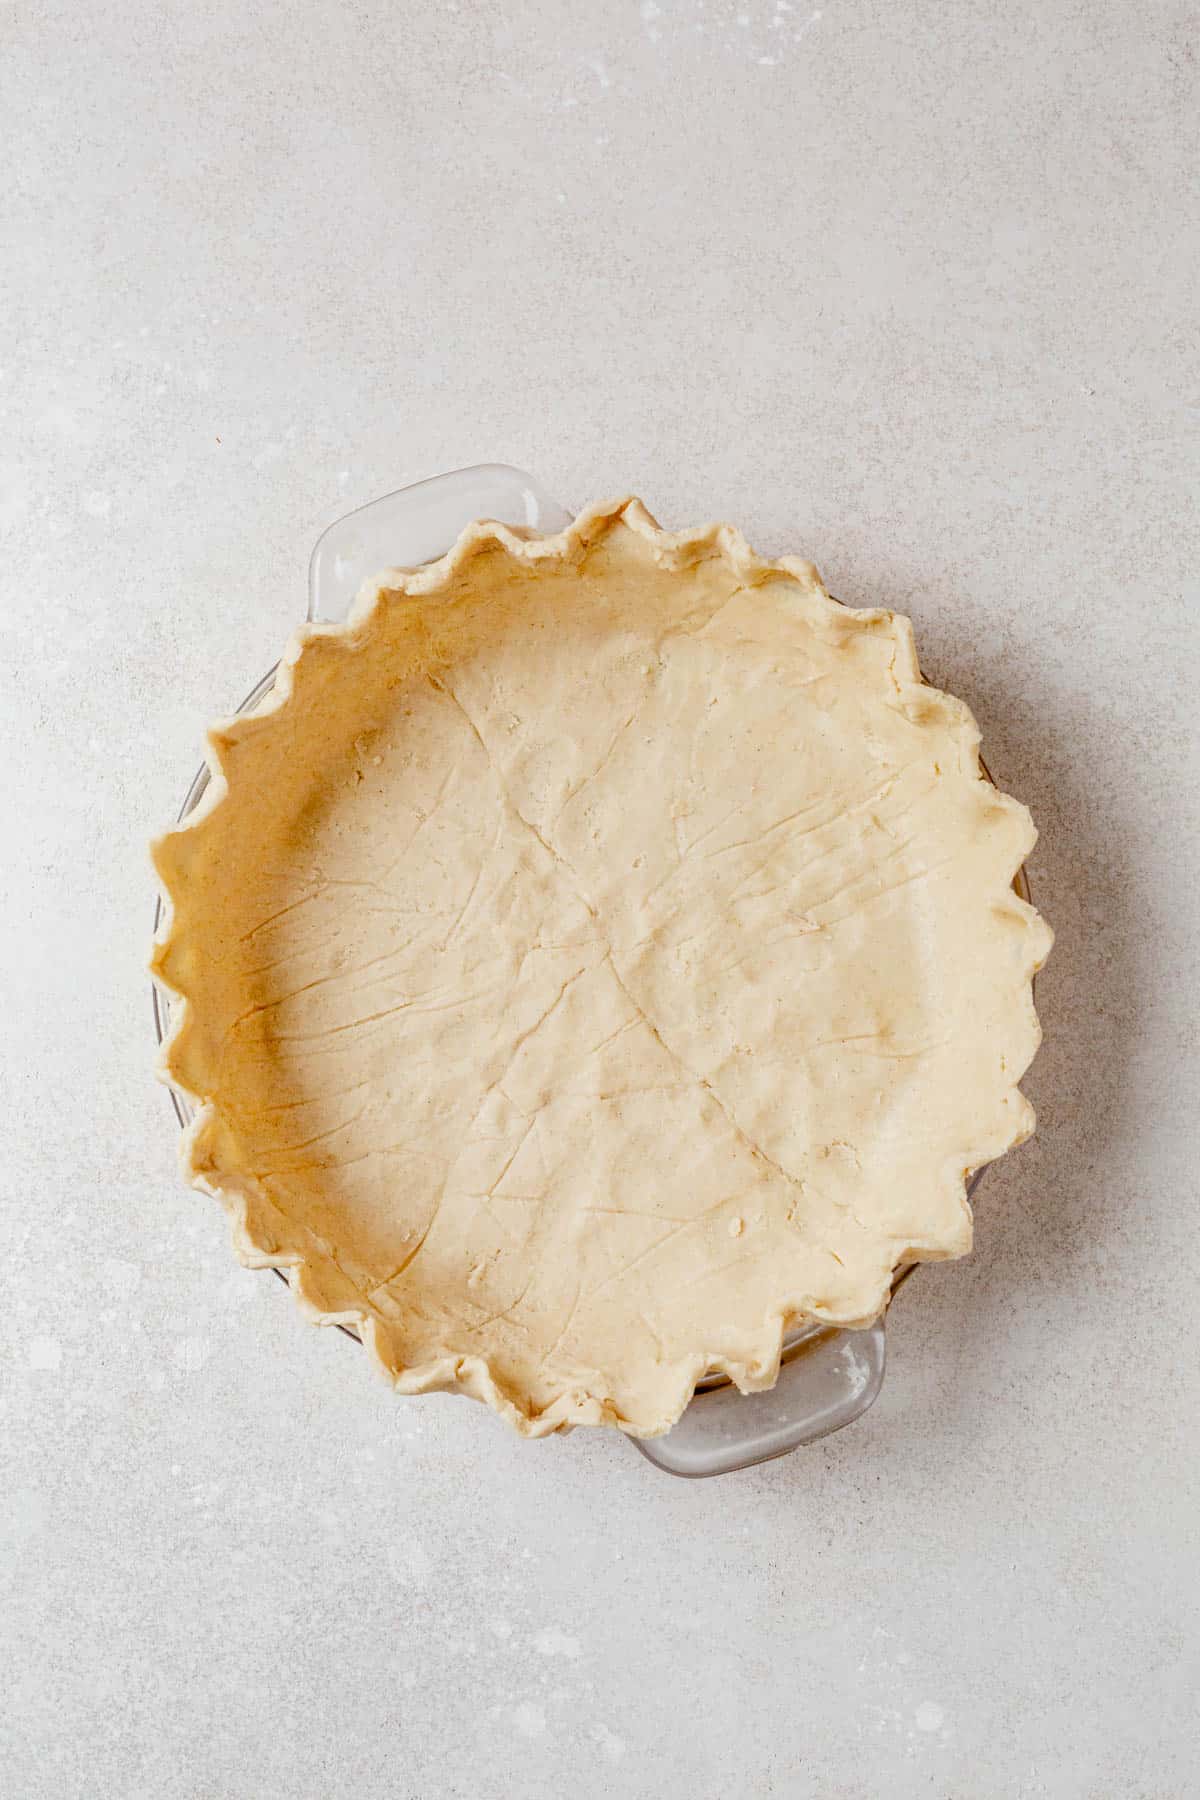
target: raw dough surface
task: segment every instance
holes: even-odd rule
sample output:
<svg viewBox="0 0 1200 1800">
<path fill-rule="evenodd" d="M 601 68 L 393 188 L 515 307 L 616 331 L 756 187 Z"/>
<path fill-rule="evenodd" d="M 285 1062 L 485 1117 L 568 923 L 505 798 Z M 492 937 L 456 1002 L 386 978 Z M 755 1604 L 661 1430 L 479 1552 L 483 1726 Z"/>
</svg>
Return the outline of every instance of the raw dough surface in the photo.
<svg viewBox="0 0 1200 1800">
<path fill-rule="evenodd" d="M 437 565 L 383 576 L 343 626 L 306 628 L 290 645 L 267 703 L 210 734 L 214 778 L 200 810 L 155 846 L 174 918 L 155 971 L 184 1000 L 165 1066 L 201 1106 L 184 1146 L 187 1173 L 233 1211 L 242 1258 L 290 1267 L 293 1287 L 318 1319 L 353 1323 L 400 1391 L 457 1386 L 486 1400 L 530 1436 L 589 1421 L 648 1435 L 669 1428 L 706 1369 L 759 1389 L 775 1381 L 782 1330 L 801 1319 L 865 1324 L 882 1310 L 898 1265 L 963 1254 L 971 1241 L 964 1175 L 1028 1135 L 1034 1121 L 1016 1085 L 1039 1041 L 1030 988 L 1050 933 L 1010 885 L 1035 836 L 1027 812 L 980 774 L 976 726 L 964 705 L 921 684 L 907 619 L 840 608 L 805 562 L 765 563 L 727 526 L 673 537 L 633 501 L 592 509 L 556 539 L 478 524 Z"/>
</svg>

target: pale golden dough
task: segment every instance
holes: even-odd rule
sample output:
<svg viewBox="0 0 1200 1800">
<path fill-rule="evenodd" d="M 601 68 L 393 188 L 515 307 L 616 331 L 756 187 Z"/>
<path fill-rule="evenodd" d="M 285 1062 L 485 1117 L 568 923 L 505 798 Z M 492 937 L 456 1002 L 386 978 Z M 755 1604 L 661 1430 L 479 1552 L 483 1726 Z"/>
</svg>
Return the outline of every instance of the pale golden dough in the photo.
<svg viewBox="0 0 1200 1800">
<path fill-rule="evenodd" d="M 457 1386 L 490 1403 L 526 1435 L 599 1421 L 645 1436 L 668 1428 L 710 1368 L 753 1390 L 776 1380 L 782 1330 L 803 1319 L 862 1325 L 880 1313 L 898 1265 L 963 1254 L 971 1240 L 963 1176 L 1029 1134 L 1034 1120 L 1016 1086 L 1039 1041 L 1030 988 L 1051 934 L 1010 885 L 1035 836 L 1027 811 L 980 774 L 976 726 L 964 705 L 921 684 L 907 619 L 837 606 L 807 563 L 761 561 L 728 526 L 671 536 L 630 500 L 588 510 L 561 536 L 539 539 L 488 523 L 470 527 L 447 558 L 414 573 L 390 572 L 362 596 L 347 624 L 300 631 L 261 710 L 217 727 L 210 739 L 215 776 L 201 809 L 154 847 L 173 916 L 155 971 L 185 1002 L 165 1056 L 168 1076 L 201 1103 L 183 1152 L 188 1176 L 230 1208 L 243 1261 L 282 1265 L 314 1317 L 353 1324 L 401 1392 Z"/>
</svg>

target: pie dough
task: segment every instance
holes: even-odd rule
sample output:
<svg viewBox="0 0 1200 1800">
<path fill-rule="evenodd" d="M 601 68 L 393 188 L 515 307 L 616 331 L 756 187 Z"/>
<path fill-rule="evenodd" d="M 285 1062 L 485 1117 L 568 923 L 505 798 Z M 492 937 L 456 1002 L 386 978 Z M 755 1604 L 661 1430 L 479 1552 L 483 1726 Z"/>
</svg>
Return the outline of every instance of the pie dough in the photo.
<svg viewBox="0 0 1200 1800">
<path fill-rule="evenodd" d="M 400 1393 L 457 1388 L 485 1401 L 528 1437 L 595 1422 L 646 1437 L 669 1429 L 708 1370 L 749 1392 L 775 1383 L 783 1334 L 806 1321 L 863 1326 L 881 1313 L 899 1267 L 966 1253 L 972 1234 L 964 1177 L 1030 1135 L 1034 1115 L 1016 1086 L 1040 1040 L 1030 987 L 1051 933 L 1010 884 L 1036 838 L 1028 812 L 983 775 L 969 709 L 922 683 L 907 618 L 839 606 L 804 560 L 763 561 L 728 525 L 671 535 L 629 499 L 592 508 L 556 537 L 475 523 L 441 561 L 414 571 L 390 571 L 364 591 L 347 622 L 298 631 L 261 706 L 209 733 L 211 781 L 200 807 L 153 847 L 171 918 L 153 972 L 176 996 L 165 1076 L 199 1103 L 182 1151 L 187 1176 L 227 1206 L 243 1262 L 282 1267 L 310 1317 L 352 1326 Z"/>
</svg>

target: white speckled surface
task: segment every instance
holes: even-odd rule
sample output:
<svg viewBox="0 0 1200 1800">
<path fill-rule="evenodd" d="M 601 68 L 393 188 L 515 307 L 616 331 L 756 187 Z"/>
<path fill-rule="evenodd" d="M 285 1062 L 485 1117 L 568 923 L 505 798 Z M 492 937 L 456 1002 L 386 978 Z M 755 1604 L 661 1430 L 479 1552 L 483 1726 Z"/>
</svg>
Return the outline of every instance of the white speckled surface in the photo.
<svg viewBox="0 0 1200 1800">
<path fill-rule="evenodd" d="M 6 139 L 3 256 L 0 932 L 3 1449 L 0 1786 L 21 1800 L 588 1797 L 1184 1800 L 1198 1791 L 1196 1201 L 1197 781 L 1196 240 L 1185 211 L 1196 158 L 1195 26 L 1184 6 L 682 0 L 623 5 L 52 4 L 18 0 L 0 9 L 0 109 Z M 569 504 L 634 486 L 669 524 L 728 514 L 767 552 L 807 551 L 842 599 L 911 609 L 929 671 L 975 704 L 996 776 L 1032 804 L 1044 834 L 1031 873 L 1059 944 L 1038 993 L 1049 1039 L 1029 1084 L 1043 1131 L 985 1185 L 974 1260 L 920 1277 L 897 1302 L 885 1394 L 864 1422 L 820 1447 L 725 1482 L 673 1483 L 614 1436 L 521 1444 L 476 1406 L 395 1400 L 364 1378 L 351 1343 L 304 1327 L 273 1280 L 234 1269 L 218 1209 L 176 1184 L 171 1109 L 149 1078 L 147 835 L 170 818 L 195 765 L 201 725 L 252 684 L 302 611 L 308 549 L 339 511 L 420 475 L 490 457 L 530 466 Z"/>
</svg>

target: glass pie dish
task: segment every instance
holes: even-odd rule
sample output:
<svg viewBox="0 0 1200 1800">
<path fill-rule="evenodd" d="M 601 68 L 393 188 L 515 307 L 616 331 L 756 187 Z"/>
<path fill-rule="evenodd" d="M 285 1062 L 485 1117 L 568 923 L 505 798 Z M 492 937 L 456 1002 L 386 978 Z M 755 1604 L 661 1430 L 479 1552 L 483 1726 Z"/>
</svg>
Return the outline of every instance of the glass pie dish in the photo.
<svg viewBox="0 0 1200 1800">
<path fill-rule="evenodd" d="M 885 1365 L 885 1331 L 882 1319 L 866 1329 L 852 1331 L 816 1326 L 797 1331 L 786 1341 L 778 1383 L 767 1392 L 743 1396 L 723 1375 L 703 1379 L 685 1415 L 663 1437 L 633 1441 L 646 1458 L 665 1471 L 690 1478 L 723 1473 L 771 1459 L 838 1429 L 864 1413 L 880 1391 Z M 393 493 L 336 521 L 318 540 L 310 565 L 308 618 L 341 620 L 365 580 L 386 566 L 418 567 L 448 550 L 464 526 L 481 517 L 545 532 L 557 532 L 570 522 L 570 514 L 547 495 L 532 477 L 504 465 L 484 465 L 435 478 Z M 169 995 L 154 988 L 154 1019 L 160 1043 L 169 1029 Z M 206 767 L 195 777 L 178 817 L 187 817 L 203 795 L 210 778 Z M 257 684 L 238 710 L 253 711 L 273 686 L 274 669 Z M 191 1114 L 186 1097 L 171 1090 L 180 1124 L 188 1124 Z M 155 921 L 156 936 L 161 924 L 161 905 Z"/>
</svg>

